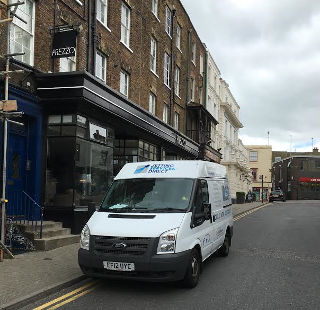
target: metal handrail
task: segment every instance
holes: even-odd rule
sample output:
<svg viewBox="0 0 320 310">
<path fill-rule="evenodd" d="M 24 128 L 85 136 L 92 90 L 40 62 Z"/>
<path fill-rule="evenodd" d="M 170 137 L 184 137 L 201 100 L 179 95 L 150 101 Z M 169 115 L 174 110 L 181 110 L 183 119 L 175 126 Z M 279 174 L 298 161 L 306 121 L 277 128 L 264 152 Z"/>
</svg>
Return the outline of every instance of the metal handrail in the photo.
<svg viewBox="0 0 320 310">
<path fill-rule="evenodd" d="M 27 198 L 31 200 L 32 203 L 33 201 L 33 204 L 37 206 L 41 211 L 40 222 L 40 239 L 42 239 L 43 222 L 43 219 L 44 207 L 40 206 L 33 198 L 24 191 L 21 192 L 27 197 Z M 32 227 L 33 225 L 33 219 L 32 221 Z M 37 220 L 36 222 L 36 228 L 37 226 Z"/>
</svg>

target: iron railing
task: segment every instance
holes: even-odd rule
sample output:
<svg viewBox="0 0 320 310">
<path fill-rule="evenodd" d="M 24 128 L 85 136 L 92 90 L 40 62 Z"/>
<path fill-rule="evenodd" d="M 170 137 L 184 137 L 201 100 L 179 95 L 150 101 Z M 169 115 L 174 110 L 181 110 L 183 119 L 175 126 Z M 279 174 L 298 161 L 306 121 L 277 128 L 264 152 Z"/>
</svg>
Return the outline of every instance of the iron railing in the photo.
<svg viewBox="0 0 320 310">
<path fill-rule="evenodd" d="M 39 204 L 28 194 L 24 191 L 20 192 L 13 192 L 8 195 L 8 203 L 7 216 L 10 217 L 13 223 L 18 223 L 22 224 L 31 225 L 34 232 L 38 232 L 38 227 L 40 226 L 39 236 L 42 240 L 43 218 L 44 208 Z"/>
</svg>

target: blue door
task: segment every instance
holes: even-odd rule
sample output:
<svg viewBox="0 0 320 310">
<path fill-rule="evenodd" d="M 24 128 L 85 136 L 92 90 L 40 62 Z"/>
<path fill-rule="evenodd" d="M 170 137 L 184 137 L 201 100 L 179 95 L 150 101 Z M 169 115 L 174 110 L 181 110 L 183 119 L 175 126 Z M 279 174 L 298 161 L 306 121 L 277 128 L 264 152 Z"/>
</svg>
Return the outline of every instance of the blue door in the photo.
<svg viewBox="0 0 320 310">
<path fill-rule="evenodd" d="M 8 137 L 7 158 L 7 194 L 8 202 L 7 209 L 8 215 L 12 215 L 20 217 L 27 213 L 25 209 L 24 197 L 23 191 L 25 191 L 26 183 L 26 170 L 27 138 L 25 134 L 25 130 L 23 126 L 18 130 L 9 123 Z"/>
</svg>

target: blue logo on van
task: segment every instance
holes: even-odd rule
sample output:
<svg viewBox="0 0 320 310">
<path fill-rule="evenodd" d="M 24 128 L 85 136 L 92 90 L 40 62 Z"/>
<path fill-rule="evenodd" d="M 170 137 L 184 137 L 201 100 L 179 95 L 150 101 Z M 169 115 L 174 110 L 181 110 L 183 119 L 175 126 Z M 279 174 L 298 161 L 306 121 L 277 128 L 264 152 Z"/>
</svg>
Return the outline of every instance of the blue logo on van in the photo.
<svg viewBox="0 0 320 310">
<path fill-rule="evenodd" d="M 146 173 L 148 169 L 150 166 L 151 165 L 144 165 L 142 166 L 138 166 L 135 171 L 134 174 L 145 173 Z"/>
<path fill-rule="evenodd" d="M 173 164 L 153 164 L 150 168 L 148 172 L 149 173 L 167 173 L 168 171 L 172 171 L 176 170 Z"/>
</svg>

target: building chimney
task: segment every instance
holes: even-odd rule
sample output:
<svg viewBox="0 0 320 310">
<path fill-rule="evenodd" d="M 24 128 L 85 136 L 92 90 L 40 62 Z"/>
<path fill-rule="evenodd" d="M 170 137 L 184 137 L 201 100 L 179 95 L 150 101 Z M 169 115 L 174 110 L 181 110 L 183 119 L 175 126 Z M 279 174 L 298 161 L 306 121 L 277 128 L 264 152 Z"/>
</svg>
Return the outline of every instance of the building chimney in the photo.
<svg viewBox="0 0 320 310">
<path fill-rule="evenodd" d="M 313 153 L 318 153 L 318 151 L 319 151 L 317 147 L 314 147 L 313 149 Z"/>
</svg>

